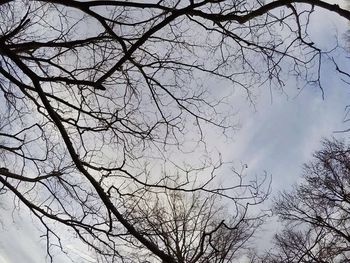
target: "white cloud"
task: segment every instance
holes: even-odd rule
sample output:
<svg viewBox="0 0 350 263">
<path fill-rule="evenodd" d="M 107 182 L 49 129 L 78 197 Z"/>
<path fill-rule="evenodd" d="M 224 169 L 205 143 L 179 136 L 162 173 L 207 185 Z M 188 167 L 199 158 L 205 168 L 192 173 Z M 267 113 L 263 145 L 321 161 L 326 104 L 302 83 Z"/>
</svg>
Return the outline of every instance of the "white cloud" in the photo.
<svg viewBox="0 0 350 263">
<path fill-rule="evenodd" d="M 344 108 L 350 100 L 349 86 L 344 85 L 344 83 L 337 81 L 335 75 L 327 75 L 331 68 L 325 68 L 323 80 L 325 91 L 325 97 L 323 101 L 319 90 L 306 89 L 296 96 L 296 88 L 290 87 L 287 93 L 292 94 L 288 100 L 284 95 L 273 94 L 273 103 L 271 103 L 268 92 L 263 92 L 257 103 L 257 111 L 249 107 L 242 105 L 242 94 L 238 94 L 232 103 L 239 106 L 239 116 L 242 127 L 235 135 L 232 143 L 222 142 L 218 148 L 223 152 L 227 159 L 231 159 L 248 164 L 248 172 L 252 174 L 260 174 L 265 170 L 273 176 L 273 187 L 274 191 L 285 189 L 298 180 L 301 170 L 302 163 L 310 159 L 312 152 L 316 150 L 322 137 L 341 136 L 343 134 L 334 134 L 333 131 L 347 128 L 342 122 L 342 117 L 344 113 Z M 0 229 L 0 263 L 16 263 L 21 262 L 32 263 L 44 263 L 46 256 L 45 245 L 39 237 L 40 233 L 34 226 L 29 214 L 21 210 L 22 216 L 13 221 L 11 214 L 8 210 L 7 213 L 2 213 L 1 219 L 5 225 L 5 229 Z M 329 23 L 330 12 L 320 12 L 321 14 L 311 27 L 312 35 L 319 42 L 326 42 L 330 39 L 330 35 L 325 34 L 325 29 L 332 30 L 336 27 L 346 27 L 344 19 L 336 19 Z M 93 258 L 84 252 L 76 245 L 71 245 L 67 247 L 80 257 L 93 262 Z M 270 231 L 272 236 L 273 229 L 267 227 L 264 237 L 268 236 Z M 257 245 L 264 247 L 265 239 Z M 70 262 L 62 257 L 59 262 Z M 240 262 L 245 262 L 243 257 Z M 335 39 L 333 34 L 331 41 Z"/>
</svg>

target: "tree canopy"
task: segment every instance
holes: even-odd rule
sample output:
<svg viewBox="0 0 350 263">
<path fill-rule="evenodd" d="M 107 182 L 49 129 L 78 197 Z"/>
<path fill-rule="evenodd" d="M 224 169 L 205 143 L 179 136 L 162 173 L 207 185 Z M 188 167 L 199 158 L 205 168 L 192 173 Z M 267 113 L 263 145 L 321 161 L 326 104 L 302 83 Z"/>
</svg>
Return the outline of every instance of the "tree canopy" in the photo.
<svg viewBox="0 0 350 263">
<path fill-rule="evenodd" d="M 323 143 L 323 148 L 315 153 L 312 161 L 304 166 L 303 182 L 295 186 L 293 191 L 286 191 L 282 192 L 275 202 L 274 210 L 281 220 L 285 227 L 282 231 L 275 236 L 275 246 L 265 256 L 261 262 L 309 262 L 322 263 L 326 262 L 335 263 L 348 262 L 350 258 L 350 231 L 349 227 L 350 181 L 350 150 L 348 145 L 341 141 L 333 140 L 325 140 Z"/>
<path fill-rule="evenodd" d="M 245 169 L 227 169 L 220 155 L 213 156 L 206 146 L 207 127 L 225 132 L 234 127 L 229 106 L 215 81 L 244 90 L 248 99 L 253 100 L 253 89 L 266 84 L 278 88 L 284 88 L 291 76 L 306 85 L 315 85 L 322 90 L 322 62 L 330 57 L 308 35 L 309 20 L 321 8 L 350 21 L 350 12 L 328 2 L 311 0 L 298 1 L 280 0 L 270 2 L 209 0 L 197 1 L 59 1 L 0 0 L 0 90 L 0 193 L 12 195 L 37 218 L 45 230 L 48 257 L 53 260 L 51 251 L 54 246 L 61 246 L 59 232 L 52 222 L 66 226 L 92 248 L 106 261 L 135 262 L 153 258 L 161 262 L 206 262 L 216 256 L 218 262 L 232 262 L 234 256 L 260 224 L 265 213 L 250 213 L 250 207 L 262 203 L 269 192 L 268 180 L 264 177 L 253 180 L 245 178 Z M 229 203 L 230 210 L 222 215 L 222 220 L 205 221 L 202 212 L 214 215 L 215 207 L 224 207 Z M 186 233 L 190 233 L 193 247 L 182 254 L 177 246 L 187 244 Z M 229 173 L 227 183 L 221 184 L 217 177 L 222 172 Z M 184 222 L 178 225 L 178 218 L 184 215 L 193 229 L 189 230 Z M 195 201 L 193 207 L 181 206 L 182 199 Z M 168 241 L 178 238 L 176 231 L 181 231 L 182 242 Z M 140 252 L 133 258 L 129 257 L 131 248 Z M 173 227 L 170 238 L 164 228 Z M 212 240 L 228 249 L 216 248 Z M 226 236 L 231 239 L 234 234 L 236 239 L 227 243 Z M 337 66 L 338 73 L 348 74 Z"/>
</svg>

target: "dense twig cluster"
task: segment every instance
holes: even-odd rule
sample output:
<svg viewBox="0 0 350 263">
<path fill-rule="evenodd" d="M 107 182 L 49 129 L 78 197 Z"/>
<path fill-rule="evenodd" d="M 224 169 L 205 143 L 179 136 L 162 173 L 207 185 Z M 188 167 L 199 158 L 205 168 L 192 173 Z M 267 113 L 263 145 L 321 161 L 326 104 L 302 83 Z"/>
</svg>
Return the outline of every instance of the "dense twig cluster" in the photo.
<svg viewBox="0 0 350 263">
<path fill-rule="evenodd" d="M 283 230 L 275 236 L 275 246 L 265 256 L 253 262 L 266 262 L 277 263 L 281 262 L 294 263 L 299 262 L 304 263 L 308 262 L 323 263 L 336 263 L 349 262 L 350 258 L 350 221 L 349 217 L 350 213 L 350 152 L 349 146 L 340 141 L 332 140 L 326 140 L 323 144 L 323 149 L 315 153 L 313 161 L 305 165 L 303 179 L 303 183 L 295 186 L 292 192 L 285 191 L 281 193 L 275 204 L 274 210 L 285 226 Z"/>
<path fill-rule="evenodd" d="M 290 75 L 321 87 L 320 78 L 322 51 L 308 38 L 307 27 L 314 6 L 322 7 L 349 19 L 350 12 L 321 1 L 294 1 L 278 0 L 265 5 L 260 1 L 101 1 L 50 0 L 44 1 L 19 1 L 1 0 L 0 5 L 0 87 L 1 91 L 0 104 L 0 193 L 11 193 L 33 213 L 45 227 L 49 257 L 52 244 L 60 245 L 60 236 L 50 223 L 56 221 L 72 229 L 79 238 L 91 246 L 103 259 L 130 262 L 153 257 L 165 262 L 230 262 L 261 222 L 262 215 L 251 215 L 248 208 L 264 201 L 269 190 L 265 179 L 247 181 L 241 172 L 233 172 L 232 184 L 218 187 L 216 177 L 223 165 L 223 161 L 196 155 L 206 150 L 205 129 L 208 125 L 225 131 L 233 126 L 225 105 L 224 96 L 210 87 L 207 81 L 210 76 L 226 85 L 243 88 L 251 100 L 253 87 L 268 83 L 282 88 Z M 213 200 L 219 203 L 230 201 L 228 212 L 219 215 L 228 219 L 218 218 Z M 194 206 L 188 207 L 182 200 L 188 200 Z M 129 252 L 139 247 L 137 256 Z"/>
</svg>

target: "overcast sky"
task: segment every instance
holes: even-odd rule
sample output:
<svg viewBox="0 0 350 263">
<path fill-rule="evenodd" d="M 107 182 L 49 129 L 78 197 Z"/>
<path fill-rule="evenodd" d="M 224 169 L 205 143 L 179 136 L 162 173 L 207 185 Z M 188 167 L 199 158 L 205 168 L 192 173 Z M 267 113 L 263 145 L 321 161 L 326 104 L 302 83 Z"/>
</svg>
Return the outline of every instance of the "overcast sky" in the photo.
<svg viewBox="0 0 350 263">
<path fill-rule="evenodd" d="M 345 107 L 350 101 L 350 87 L 345 85 L 334 73 L 334 68 L 330 68 L 328 76 L 326 70 L 323 77 L 325 96 L 323 100 L 320 90 L 309 88 L 302 90 L 299 95 L 295 85 L 291 84 L 285 89 L 287 96 L 277 91 L 273 92 L 272 99 L 268 90 L 262 90 L 254 108 L 245 103 L 239 109 L 238 117 L 241 127 L 234 136 L 231 143 L 222 144 L 221 149 L 226 159 L 230 159 L 248 164 L 248 172 L 252 174 L 260 174 L 265 171 L 272 176 L 272 184 L 273 194 L 282 189 L 287 189 L 300 178 L 302 164 L 310 160 L 313 152 L 318 149 L 322 138 L 334 136 L 339 137 L 348 136 L 348 134 L 333 132 L 350 128 L 350 124 L 344 123 Z M 2 199 L 8 209 L 1 211 L 1 220 L 4 226 L 0 230 L 0 263 L 16 263 L 20 262 L 33 263 L 41 263 L 45 262 L 46 257 L 44 240 L 39 237 L 41 233 L 34 227 L 30 216 L 22 211 L 19 216 L 16 212 L 12 217 L 11 204 Z M 322 43 L 330 48 L 335 42 L 335 31 L 339 37 L 347 26 L 346 21 L 326 13 L 316 15 L 317 20 L 313 21 L 311 34 L 316 43 Z M 89 256 L 82 257 L 81 249 L 72 242 L 68 249 L 71 253 L 76 254 L 76 262 L 89 262 Z M 238 91 L 232 100 L 233 104 L 242 105 L 242 96 Z M 70 262 L 63 257 L 57 257 L 57 262 Z M 263 247 L 266 242 L 262 238 L 258 245 Z M 343 61 L 350 68 L 350 61 Z M 268 226 L 266 231 L 272 231 Z"/>
</svg>

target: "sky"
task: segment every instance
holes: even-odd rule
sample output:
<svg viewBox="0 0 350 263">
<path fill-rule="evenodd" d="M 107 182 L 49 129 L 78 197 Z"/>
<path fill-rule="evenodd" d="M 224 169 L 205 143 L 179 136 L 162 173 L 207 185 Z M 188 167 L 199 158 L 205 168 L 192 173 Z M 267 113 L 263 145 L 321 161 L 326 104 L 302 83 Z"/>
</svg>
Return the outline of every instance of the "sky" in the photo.
<svg viewBox="0 0 350 263">
<path fill-rule="evenodd" d="M 281 190 L 288 189 L 300 180 L 302 164 L 310 160 L 313 152 L 319 148 L 321 139 L 333 136 L 339 138 L 348 136 L 348 134 L 335 132 L 350 128 L 350 123 L 344 123 L 345 107 L 350 102 L 350 87 L 343 82 L 334 74 L 334 68 L 328 67 L 324 73 L 324 87 L 325 95 L 323 99 L 319 88 L 306 88 L 300 92 L 293 83 L 289 84 L 284 93 L 277 91 L 272 91 L 272 97 L 268 90 L 261 90 L 254 108 L 243 100 L 243 95 L 239 92 L 235 93 L 232 99 L 232 104 L 237 105 L 240 128 L 229 143 L 220 141 L 216 143 L 225 158 L 248 164 L 247 173 L 261 175 L 264 171 L 272 177 L 272 196 Z M 11 202 L 3 199 L 6 207 L 1 212 L 0 220 L 2 224 L 0 228 L 0 263 L 16 263 L 20 262 L 33 263 L 46 263 L 45 242 L 40 236 L 41 234 L 35 226 L 31 217 L 26 211 L 13 212 Z M 343 20 L 322 11 L 312 23 L 310 32 L 316 43 L 320 43 L 330 47 L 335 43 L 335 31 L 341 37 L 342 32 L 349 25 Z M 84 247 L 70 240 L 70 244 L 67 249 L 76 260 L 75 262 L 94 262 L 91 254 Z M 257 245 L 261 250 L 269 248 L 269 238 L 274 234 L 274 227 L 268 223 L 257 238 Z M 66 257 L 57 255 L 57 262 L 69 262 Z M 350 61 L 343 61 L 347 65 L 350 69 Z"/>
</svg>

